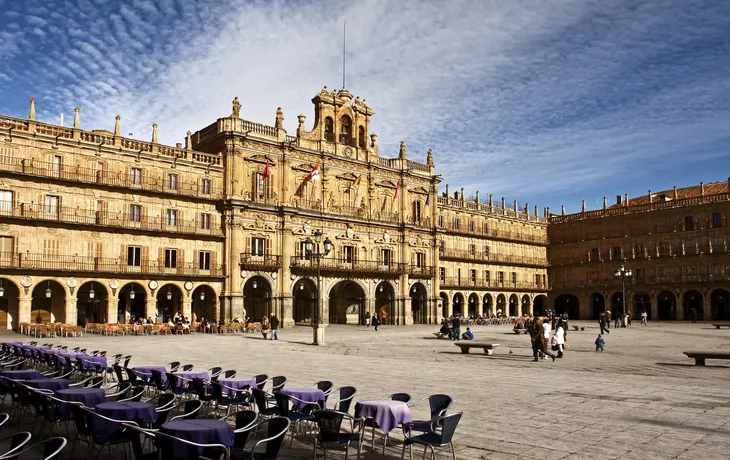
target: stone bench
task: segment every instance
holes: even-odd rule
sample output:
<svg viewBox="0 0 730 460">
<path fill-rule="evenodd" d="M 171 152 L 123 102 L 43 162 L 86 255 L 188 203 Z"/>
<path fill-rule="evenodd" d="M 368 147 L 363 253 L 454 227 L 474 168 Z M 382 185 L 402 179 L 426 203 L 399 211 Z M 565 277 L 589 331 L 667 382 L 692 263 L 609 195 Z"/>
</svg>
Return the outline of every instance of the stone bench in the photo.
<svg viewBox="0 0 730 460">
<path fill-rule="evenodd" d="M 493 349 L 499 346 L 499 344 L 487 343 L 471 341 L 462 341 L 454 344 L 462 349 L 460 351 L 464 354 L 469 354 L 469 350 L 472 348 L 479 348 L 483 349 L 484 353 L 491 356 L 493 353 Z"/>
<path fill-rule="evenodd" d="M 687 351 L 683 353 L 690 358 L 695 359 L 695 365 L 700 366 L 705 366 L 705 359 L 730 359 L 730 352 L 723 352 L 713 351 L 709 352 L 693 351 Z"/>
<path fill-rule="evenodd" d="M 719 329 L 722 327 L 728 327 L 730 330 L 730 323 L 713 323 L 711 324 L 717 328 L 715 329 Z"/>
</svg>

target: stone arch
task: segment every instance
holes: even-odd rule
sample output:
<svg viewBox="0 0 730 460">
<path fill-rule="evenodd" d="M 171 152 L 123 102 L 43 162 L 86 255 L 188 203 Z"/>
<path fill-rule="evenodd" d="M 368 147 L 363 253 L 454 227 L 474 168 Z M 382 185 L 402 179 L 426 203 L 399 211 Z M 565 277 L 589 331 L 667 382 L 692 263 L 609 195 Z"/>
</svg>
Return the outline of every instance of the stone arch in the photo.
<svg viewBox="0 0 730 460">
<path fill-rule="evenodd" d="M 580 319 L 580 302 L 577 296 L 570 294 L 561 294 L 555 298 L 553 311 L 557 316 L 567 312 L 569 319 Z M 547 303 L 542 303 L 543 310 L 540 316 L 545 314 L 544 308 Z M 536 297 L 535 302 L 536 306 L 535 309 L 537 309 L 537 305 L 538 297 L 546 297 L 541 295 Z M 535 311 L 534 315 L 538 315 L 537 311 Z"/>
<path fill-rule="evenodd" d="M 518 316 L 519 300 L 517 294 L 512 293 L 509 297 L 509 316 L 511 317 Z"/>
<path fill-rule="evenodd" d="M 623 315 L 624 310 L 623 299 L 623 293 L 620 291 L 615 292 L 609 296 L 610 310 L 612 313 L 612 318 L 616 318 L 617 315 Z"/>
<path fill-rule="evenodd" d="M 703 308 L 704 302 L 704 297 L 700 291 L 694 290 L 688 290 L 683 293 L 682 298 L 683 318 L 686 320 L 703 320 L 704 318 Z"/>
<path fill-rule="evenodd" d="M 108 323 L 107 312 L 108 312 L 107 305 L 109 301 L 109 291 L 105 284 L 93 280 L 89 280 L 81 284 L 76 291 L 77 303 L 77 317 L 75 320 L 77 325 L 84 325 L 88 323 Z"/>
<path fill-rule="evenodd" d="M 17 330 L 19 327 L 19 321 L 20 287 L 13 279 L 2 277 L 0 280 L 0 330 Z"/>
<path fill-rule="evenodd" d="M 468 298 L 467 305 L 467 313 L 469 317 L 476 317 L 478 314 L 480 301 L 479 297 L 477 293 L 471 293 Z"/>
<path fill-rule="evenodd" d="M 605 298 L 602 293 L 595 292 L 590 295 L 590 300 L 592 319 L 599 319 L 601 313 L 606 311 L 605 302 Z"/>
<path fill-rule="evenodd" d="M 441 292 L 439 293 L 441 308 L 441 316 L 444 317 L 448 317 L 450 314 L 450 302 L 448 294 L 445 292 Z"/>
<path fill-rule="evenodd" d="M 547 305 L 547 296 L 541 294 L 536 296 L 533 300 L 533 315 L 538 316 L 544 316 Z M 579 316 L 575 316 L 574 319 L 580 318 Z M 557 313 L 557 306 L 555 309 Z"/>
<path fill-rule="evenodd" d="M 497 295 L 495 307 L 496 308 L 495 313 L 495 314 L 500 315 L 506 315 L 505 309 L 507 308 L 507 300 L 505 294 L 501 293 Z"/>
<path fill-rule="evenodd" d="M 66 322 L 66 299 L 68 295 L 66 288 L 59 280 L 49 278 L 36 283 L 32 290 L 31 315 L 31 322 L 44 324 L 49 323 L 62 322 Z"/>
<path fill-rule="evenodd" d="M 243 287 L 244 304 L 245 316 L 255 322 L 261 321 L 264 316 L 269 316 L 272 311 L 272 297 L 274 290 L 274 285 L 268 277 L 257 274 L 246 278 Z"/>
<path fill-rule="evenodd" d="M 365 324 L 364 320 L 366 300 L 366 290 L 363 289 L 362 284 L 354 280 L 340 280 L 333 285 L 329 291 L 328 316 L 330 323 L 349 324 Z M 377 313 L 378 305 L 375 305 L 376 311 L 371 313 L 371 315 Z"/>
<path fill-rule="evenodd" d="M 385 279 L 376 285 L 374 298 L 375 300 L 375 308 L 382 324 L 396 324 L 397 320 L 396 299 L 396 290 L 393 283 Z"/>
<path fill-rule="evenodd" d="M 674 293 L 668 290 L 666 290 L 657 294 L 658 316 L 658 320 L 667 320 L 676 319 L 676 297 Z"/>
<path fill-rule="evenodd" d="M 494 299 L 491 293 L 485 293 L 482 299 L 482 305 L 483 317 L 490 317 L 494 312 Z"/>
<path fill-rule="evenodd" d="M 532 313 L 531 312 L 531 308 L 532 304 L 530 296 L 526 294 L 524 294 L 521 299 L 521 314 L 523 315 Z"/>
<path fill-rule="evenodd" d="M 217 319 L 217 295 L 215 289 L 211 286 L 207 284 L 200 284 L 195 287 L 191 293 L 191 322 L 197 323 L 202 321 L 202 319 L 211 320 Z"/>
<path fill-rule="evenodd" d="M 711 292 L 709 297 L 711 314 L 712 320 L 721 320 L 723 321 L 730 320 L 730 291 L 725 288 L 716 288 Z"/>
<path fill-rule="evenodd" d="M 144 317 L 146 313 L 146 307 L 147 299 L 151 298 L 149 290 L 144 284 L 137 282 L 128 282 L 120 288 L 117 298 L 117 318 L 106 318 L 110 321 L 122 323 L 127 323 L 136 317 Z"/>
<path fill-rule="evenodd" d="M 453 311 L 452 313 L 454 316 L 459 315 L 463 316 L 464 304 L 465 301 L 464 296 L 460 291 L 454 294 L 452 301 Z"/>
<path fill-rule="evenodd" d="M 428 311 L 428 289 L 422 282 L 418 281 L 412 284 L 409 290 L 411 313 L 413 323 L 419 324 L 417 323 L 427 324 L 430 315 Z"/>
<path fill-rule="evenodd" d="M 185 293 L 184 287 L 183 289 L 176 282 L 169 282 L 159 287 L 156 292 L 156 301 L 155 316 L 163 318 L 163 321 L 175 316 L 179 311 L 184 317 L 192 313 L 184 312 L 183 305 Z M 191 321 L 191 318 L 186 318 L 190 321 Z"/>
<path fill-rule="evenodd" d="M 637 292 L 632 294 L 629 305 L 631 305 L 631 313 L 632 317 L 640 317 L 643 312 L 647 312 L 647 319 L 651 319 L 651 297 L 648 293 L 644 292 Z"/>
<path fill-rule="evenodd" d="M 314 316 L 314 309 L 317 308 L 316 302 L 317 298 L 317 290 L 316 283 L 309 278 L 303 277 L 297 280 L 293 285 L 292 289 L 293 307 L 292 313 L 294 322 L 301 324 L 312 324 Z"/>
</svg>

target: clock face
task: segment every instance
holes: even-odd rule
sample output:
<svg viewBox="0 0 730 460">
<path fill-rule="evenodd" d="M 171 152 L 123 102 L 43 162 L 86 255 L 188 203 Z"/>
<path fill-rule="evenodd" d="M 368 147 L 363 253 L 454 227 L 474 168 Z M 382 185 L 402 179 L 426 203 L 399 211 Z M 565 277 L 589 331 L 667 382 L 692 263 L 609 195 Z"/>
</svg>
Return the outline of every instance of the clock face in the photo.
<svg viewBox="0 0 730 460">
<path fill-rule="evenodd" d="M 344 151 L 345 156 L 349 158 L 351 157 L 353 152 L 351 148 L 347 147 Z"/>
<path fill-rule="evenodd" d="M 193 283 L 191 281 L 187 281 L 184 286 L 187 291 L 191 290 L 193 286 Z"/>
<path fill-rule="evenodd" d="M 151 290 L 155 290 L 158 286 L 158 283 L 154 280 L 153 280 L 149 282 L 149 287 Z"/>
</svg>

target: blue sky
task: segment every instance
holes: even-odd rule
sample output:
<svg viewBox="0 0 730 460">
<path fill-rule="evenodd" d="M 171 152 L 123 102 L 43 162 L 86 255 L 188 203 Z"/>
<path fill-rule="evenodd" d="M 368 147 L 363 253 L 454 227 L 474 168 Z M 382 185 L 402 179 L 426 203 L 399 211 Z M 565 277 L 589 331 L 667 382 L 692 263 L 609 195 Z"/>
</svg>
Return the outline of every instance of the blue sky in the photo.
<svg viewBox="0 0 730 460">
<path fill-rule="evenodd" d="M 547 207 L 558 213 L 563 202 L 569 212 L 579 211 L 582 198 L 590 208 L 600 207 L 604 194 L 612 202 L 617 194 L 641 195 L 651 191 L 727 179 L 730 170 L 730 1 L 452 0 L 447 2 L 406 0 L 321 1 L 163 0 L 68 0 L 62 1 L 0 0 L 0 113 L 26 117 L 29 97 L 36 97 L 39 120 L 57 123 L 62 111 L 70 124 L 75 106 L 80 106 L 83 129 L 113 129 L 115 115 L 121 115 L 123 133 L 148 140 L 153 122 L 158 123 L 162 143 L 183 142 L 186 130 L 194 131 L 229 113 L 231 98 L 239 96 L 243 118 L 273 125 L 276 107 L 284 108 L 286 129 L 294 134 L 297 114 L 305 113 L 309 129 L 314 119 L 310 99 L 324 86 L 340 88 L 342 23 L 348 21 L 347 89 L 366 99 L 376 112 L 371 127 L 378 134 L 382 155 L 396 156 L 400 140 L 406 140 L 409 158 L 424 161 L 427 149 L 433 149 L 438 171 L 454 191 L 463 186 L 469 196 L 475 191 Z"/>
</svg>

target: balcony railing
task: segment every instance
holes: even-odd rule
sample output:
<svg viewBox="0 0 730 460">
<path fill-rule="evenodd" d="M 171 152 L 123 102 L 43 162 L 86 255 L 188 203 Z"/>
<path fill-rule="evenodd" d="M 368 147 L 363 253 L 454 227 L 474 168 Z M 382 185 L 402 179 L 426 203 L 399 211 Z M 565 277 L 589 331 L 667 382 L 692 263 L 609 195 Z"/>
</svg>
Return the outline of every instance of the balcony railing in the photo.
<svg viewBox="0 0 730 460">
<path fill-rule="evenodd" d="M 354 273 L 375 274 L 384 274 L 396 276 L 406 273 L 406 264 L 402 263 L 367 260 L 359 260 L 345 261 L 336 259 L 322 258 L 319 264 L 321 271 L 326 272 Z M 306 271 L 316 270 L 317 266 L 317 260 L 304 257 L 300 255 L 291 257 L 290 262 L 291 268 Z"/>
<path fill-rule="evenodd" d="M 165 267 L 164 261 L 143 260 L 137 265 L 128 265 L 126 258 L 111 258 L 29 253 L 0 253 L 0 267 L 7 269 L 74 272 L 93 272 L 120 274 L 129 274 L 178 275 L 202 277 L 223 277 L 223 272 L 221 266 L 211 266 L 207 269 L 201 269 L 198 263 L 179 263 L 174 267 Z"/>
<path fill-rule="evenodd" d="M 205 186 L 201 183 L 186 181 L 179 178 L 174 188 L 169 187 L 166 178 L 160 177 L 156 178 L 150 177 L 133 177 L 123 172 L 107 171 L 71 165 L 60 165 L 49 162 L 40 161 L 35 159 L 24 159 L 6 156 L 0 156 L 0 172 L 51 178 L 60 180 L 140 190 L 175 195 L 209 199 L 221 199 L 224 191 L 219 187 Z"/>
<path fill-rule="evenodd" d="M 268 254 L 264 255 L 255 255 L 248 253 L 240 253 L 240 265 L 241 269 L 271 271 L 275 271 L 281 268 L 281 256 L 279 255 Z"/>
<path fill-rule="evenodd" d="M 473 236 L 485 237 L 490 239 L 528 243 L 532 243 L 546 246 L 548 242 L 547 232 L 543 235 L 536 235 L 516 232 L 496 230 L 490 229 L 486 231 L 482 228 L 472 227 L 471 229 L 467 222 L 465 226 L 463 220 L 457 228 L 453 223 L 449 223 L 442 227 L 448 231 Z"/>
<path fill-rule="evenodd" d="M 635 290 L 639 287 L 645 287 L 659 285 L 677 285 L 693 283 L 701 283 L 724 282 L 730 281 L 730 273 L 726 274 L 710 274 L 705 273 L 696 275 L 669 275 L 645 276 L 640 279 L 634 277 L 627 280 L 626 284 L 627 290 L 631 285 L 631 289 Z M 553 285 L 559 289 L 593 287 L 598 288 L 605 287 L 621 289 L 621 279 L 607 278 L 605 279 L 592 279 L 566 282 L 556 281 Z"/>
<path fill-rule="evenodd" d="M 177 220 L 168 224 L 166 217 L 161 216 L 157 217 L 137 216 L 131 219 L 129 212 L 108 212 L 89 209 L 67 207 L 62 205 L 58 206 L 48 206 L 38 203 L 13 203 L 0 201 L 0 217 L 11 219 L 58 222 L 81 225 L 109 227 L 120 227 L 144 231 L 213 236 L 222 237 L 223 233 L 221 228 L 212 224 L 205 228 L 201 227 L 200 222 L 194 219 L 186 222 Z"/>
<path fill-rule="evenodd" d="M 471 261 L 478 261 L 484 263 L 502 264 L 511 265 L 522 265 L 544 267 L 548 266 L 547 257 L 543 258 L 538 257 L 504 254 L 491 254 L 487 255 L 479 252 L 472 252 L 468 250 L 450 249 L 442 249 L 439 254 L 441 259 L 445 259 Z"/>
<path fill-rule="evenodd" d="M 411 264 L 408 268 L 408 273 L 411 278 L 433 278 L 435 275 L 435 267 L 431 266 Z"/>
<path fill-rule="evenodd" d="M 467 278 L 450 277 L 440 281 L 440 287 L 445 288 L 462 288 L 512 290 L 536 290 L 545 291 L 550 290 L 549 287 L 542 283 L 526 282 L 519 281 L 515 282 L 504 281 L 500 282 L 496 280 L 474 280 Z"/>
</svg>

